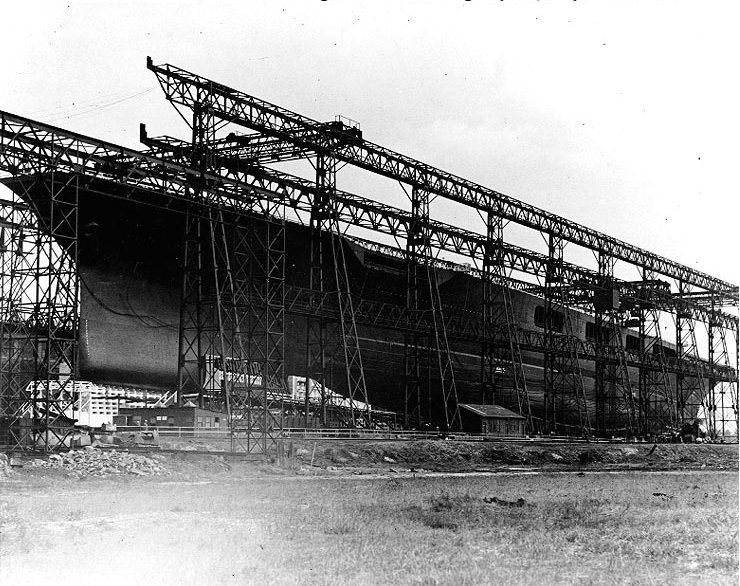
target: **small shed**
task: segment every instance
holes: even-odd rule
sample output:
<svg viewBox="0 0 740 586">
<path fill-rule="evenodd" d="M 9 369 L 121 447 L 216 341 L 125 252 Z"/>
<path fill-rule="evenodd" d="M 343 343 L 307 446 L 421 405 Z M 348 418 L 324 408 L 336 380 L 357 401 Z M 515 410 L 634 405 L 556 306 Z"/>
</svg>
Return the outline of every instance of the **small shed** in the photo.
<svg viewBox="0 0 740 586">
<path fill-rule="evenodd" d="M 459 404 L 463 430 L 472 433 L 479 433 L 504 437 L 524 437 L 526 419 L 522 416 L 499 405 Z"/>
</svg>

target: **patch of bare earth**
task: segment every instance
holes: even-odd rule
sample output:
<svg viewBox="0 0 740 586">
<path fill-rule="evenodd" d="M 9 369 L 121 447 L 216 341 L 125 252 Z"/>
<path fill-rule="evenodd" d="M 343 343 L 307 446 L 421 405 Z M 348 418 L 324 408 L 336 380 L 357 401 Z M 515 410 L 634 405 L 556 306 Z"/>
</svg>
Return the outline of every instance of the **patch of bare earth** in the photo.
<svg viewBox="0 0 740 586">
<path fill-rule="evenodd" d="M 738 446 L 728 444 L 641 444 L 571 443 L 540 441 L 532 442 L 475 442 L 431 440 L 408 442 L 389 441 L 371 442 L 336 441 L 296 442 L 292 451 L 299 466 L 309 465 L 341 470 L 352 469 L 362 470 L 373 469 L 448 471 L 491 471 L 515 468 L 532 468 L 553 470 L 586 468 L 591 469 L 699 469 L 736 470 L 738 463 Z"/>
</svg>

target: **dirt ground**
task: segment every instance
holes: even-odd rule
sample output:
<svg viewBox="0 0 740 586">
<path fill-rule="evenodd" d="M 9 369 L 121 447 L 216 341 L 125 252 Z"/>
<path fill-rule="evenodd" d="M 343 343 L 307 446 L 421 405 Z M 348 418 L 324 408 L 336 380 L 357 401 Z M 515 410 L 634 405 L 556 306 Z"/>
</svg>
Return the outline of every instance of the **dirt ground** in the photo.
<svg viewBox="0 0 740 586">
<path fill-rule="evenodd" d="M 296 473 L 315 473 L 321 470 L 326 472 L 365 473 L 381 470 L 421 472 L 426 471 L 494 471 L 515 468 L 565 470 L 589 466 L 594 469 L 630 469 L 661 470 L 707 468 L 720 470 L 738 468 L 738 446 L 734 444 L 676 444 L 579 442 L 575 443 L 548 440 L 514 441 L 464 441 L 430 440 L 408 441 L 386 440 L 379 441 L 334 439 L 326 440 L 283 440 L 280 451 L 280 463 Z M 162 452 L 224 451 L 226 444 L 216 445 L 211 441 L 196 439 L 169 439 L 162 442 Z M 273 461 L 278 458 L 277 449 L 273 447 L 270 456 Z"/>
<path fill-rule="evenodd" d="M 640 584 L 737 584 L 738 510 L 737 445 L 572 444 L 550 443 L 467 443 L 438 440 L 414 442 L 286 442 L 268 462 L 191 452 L 107 453 L 89 448 L 67 456 L 13 459 L 0 475 L 0 584 L 74 583 L 135 584 Z"/>
<path fill-rule="evenodd" d="M 332 441 L 321 442 L 294 442 L 292 451 L 299 463 L 346 471 L 353 470 L 363 472 L 369 469 L 391 469 L 399 471 L 492 471 L 516 468 L 556 470 L 591 468 L 603 470 L 618 469 L 653 469 L 658 470 L 710 468 L 720 470 L 738 468 L 738 445 L 716 444 L 645 444 L 571 443 L 548 441 L 516 442 L 471 442 L 435 440 L 404 442 L 394 441 L 374 442 Z M 284 445 L 284 453 L 290 451 L 289 442 Z"/>
</svg>

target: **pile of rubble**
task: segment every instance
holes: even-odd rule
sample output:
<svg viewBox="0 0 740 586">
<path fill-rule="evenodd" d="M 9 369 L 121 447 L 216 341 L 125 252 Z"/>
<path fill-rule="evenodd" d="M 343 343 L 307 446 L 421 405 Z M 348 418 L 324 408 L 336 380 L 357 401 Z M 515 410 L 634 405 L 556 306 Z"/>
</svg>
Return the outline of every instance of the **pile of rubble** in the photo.
<svg viewBox="0 0 740 586">
<path fill-rule="evenodd" d="M 153 458 L 140 454 L 133 454 L 125 451 L 101 450 L 95 448 L 88 447 L 84 449 L 49 455 L 48 459 L 34 459 L 27 465 L 37 468 L 44 468 L 61 469 L 77 477 L 123 475 L 136 475 L 141 476 L 166 474 L 167 470 Z"/>
<path fill-rule="evenodd" d="M 9 459 L 6 454 L 0 452 L 0 477 L 9 475 L 11 470 L 10 466 Z"/>
</svg>

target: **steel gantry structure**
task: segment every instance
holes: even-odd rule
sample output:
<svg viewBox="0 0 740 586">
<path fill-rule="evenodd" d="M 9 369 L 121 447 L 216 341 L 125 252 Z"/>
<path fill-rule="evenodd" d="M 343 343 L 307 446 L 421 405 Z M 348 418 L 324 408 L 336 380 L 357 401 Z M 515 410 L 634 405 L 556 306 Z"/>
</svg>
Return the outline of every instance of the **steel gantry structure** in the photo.
<svg viewBox="0 0 740 586">
<path fill-rule="evenodd" d="M 372 417 L 358 327 L 380 327 L 403 335 L 405 381 L 402 401 L 406 425 L 434 424 L 450 430 L 461 427 L 454 345 L 462 343 L 479 348 L 480 382 L 478 402 L 504 404 L 527 417 L 530 431 L 593 435 L 620 433 L 642 435 L 680 428 L 689 413 L 703 413 L 713 436 L 737 435 L 737 317 L 725 309 L 737 305 L 737 286 L 652 253 L 365 140 L 358 125 L 339 119 L 323 123 L 170 65 L 155 65 L 149 57 L 146 64 L 189 126 L 190 140 L 149 136 L 142 124 L 141 140 L 148 150 L 129 149 L 7 113 L 0 113 L 0 168 L 14 195 L 2 203 L 2 335 L 0 350 L 0 414 L 5 444 L 54 449 L 71 433 L 77 362 L 79 280 L 75 272 L 79 191 L 169 210 L 183 226 L 178 393 L 181 401 L 187 397 L 228 413 L 235 448 L 267 451 L 280 433 L 280 399 L 285 396 L 285 315 L 303 316 L 308 324 L 305 341 L 306 417 L 309 385 L 315 382 L 325 395 L 329 363 L 340 364 L 350 403 L 347 425 L 370 425 Z M 353 289 L 346 254 L 352 244 L 399 260 L 405 267 L 405 304 L 370 299 Z M 399 182 L 409 204 L 407 210 L 338 189 L 336 175 L 346 164 Z M 305 287 L 285 283 L 287 222 L 303 223 L 310 231 L 310 273 Z M 445 303 L 440 293 L 439 270 L 464 272 L 481 283 L 479 307 L 475 310 Z M 482 221 L 478 229 L 443 223 L 434 217 L 429 204 L 439 197 L 469 207 Z M 506 227 L 512 223 L 543 234 L 546 254 L 507 242 Z M 543 311 L 535 328 L 520 319 L 513 294 L 516 290 L 542 299 Z M 309 161 L 314 176 L 307 178 L 276 169 L 284 161 Z M 598 268 L 566 260 L 568 246 L 592 251 Z M 580 336 L 571 322 L 576 315 L 591 315 L 594 330 Z M 589 363 L 594 370 L 593 410 L 589 405 L 582 370 Z M 661 322 L 673 319 L 676 344 L 663 343 Z M 533 386 L 542 387 L 544 410 L 533 416 Z M 384 235 L 386 243 L 349 234 L 354 227 Z M 541 356 L 542 373 L 536 382 L 527 363 Z M 636 281 L 617 277 L 615 265 L 632 268 Z M 444 255 L 467 259 L 467 267 L 444 259 Z M 433 377 L 421 376 L 424 360 Z"/>
</svg>

